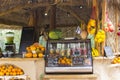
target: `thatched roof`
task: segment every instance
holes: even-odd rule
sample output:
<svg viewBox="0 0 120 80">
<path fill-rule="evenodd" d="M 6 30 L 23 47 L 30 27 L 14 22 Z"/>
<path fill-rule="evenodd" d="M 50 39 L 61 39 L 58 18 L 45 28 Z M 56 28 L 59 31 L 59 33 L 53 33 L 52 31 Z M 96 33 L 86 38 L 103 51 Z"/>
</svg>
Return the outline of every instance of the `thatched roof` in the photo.
<svg viewBox="0 0 120 80">
<path fill-rule="evenodd" d="M 120 11 L 120 0 L 108 0 L 108 7 L 111 8 L 118 9 L 116 10 Z"/>
<path fill-rule="evenodd" d="M 51 11 L 50 13 L 51 7 L 52 5 L 56 5 L 56 25 L 58 26 L 73 25 L 77 25 L 81 23 L 79 22 L 85 22 L 87 24 L 88 21 L 90 17 L 92 5 L 94 0 L 0 0 L 0 23 L 9 24 L 15 24 L 19 25 L 26 26 L 28 25 L 31 17 L 31 15 L 37 14 L 37 15 L 33 17 L 37 17 L 36 21 L 38 26 L 41 25 L 51 24 L 50 23 L 50 19 Z M 120 12 L 120 0 L 105 0 L 108 2 L 108 6 L 111 8 L 114 8 L 119 10 Z M 96 0 L 98 5 L 99 11 L 99 19 L 101 19 L 102 7 L 102 1 L 105 1 L 103 0 Z M 46 16 L 44 15 L 47 11 L 48 15 Z"/>
<path fill-rule="evenodd" d="M 90 16 L 91 10 L 92 0 L 0 0 L 0 23 L 10 24 L 27 25 L 28 25 L 29 19 L 32 11 L 33 12 L 38 12 L 36 13 L 40 15 L 37 15 L 37 17 L 41 18 L 36 21 L 40 20 L 38 21 L 41 21 L 37 24 L 39 25 L 48 24 L 50 23 L 49 19 L 51 14 L 50 15 L 50 10 L 52 5 L 56 5 L 56 22 L 58 26 L 61 25 L 75 25 L 80 23 L 81 21 L 86 22 L 87 22 Z M 45 12 L 49 13 L 48 14 L 48 16 L 44 16 Z"/>
</svg>

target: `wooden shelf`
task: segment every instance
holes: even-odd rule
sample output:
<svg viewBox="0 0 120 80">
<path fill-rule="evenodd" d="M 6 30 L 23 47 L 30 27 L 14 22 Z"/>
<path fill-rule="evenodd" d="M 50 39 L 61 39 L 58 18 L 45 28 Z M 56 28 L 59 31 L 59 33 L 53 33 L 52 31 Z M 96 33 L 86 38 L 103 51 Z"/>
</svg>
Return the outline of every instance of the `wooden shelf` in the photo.
<svg viewBox="0 0 120 80">
<path fill-rule="evenodd" d="M 45 58 L 0 58 L 0 61 L 32 61 L 43 60 Z"/>
<path fill-rule="evenodd" d="M 120 64 L 109 64 L 111 65 L 107 66 L 111 68 L 118 67 L 120 68 Z"/>
<path fill-rule="evenodd" d="M 93 57 L 93 60 L 111 60 L 115 57 L 113 56 L 111 57 Z"/>
</svg>

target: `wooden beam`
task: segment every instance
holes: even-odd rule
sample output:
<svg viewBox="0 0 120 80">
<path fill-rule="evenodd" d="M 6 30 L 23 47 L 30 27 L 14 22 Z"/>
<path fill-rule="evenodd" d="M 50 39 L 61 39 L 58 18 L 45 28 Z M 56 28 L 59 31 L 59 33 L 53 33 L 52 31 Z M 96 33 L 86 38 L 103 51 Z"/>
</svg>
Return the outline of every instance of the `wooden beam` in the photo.
<svg viewBox="0 0 120 80">
<path fill-rule="evenodd" d="M 50 29 L 55 29 L 56 27 L 56 5 L 51 5 L 50 14 Z"/>
</svg>

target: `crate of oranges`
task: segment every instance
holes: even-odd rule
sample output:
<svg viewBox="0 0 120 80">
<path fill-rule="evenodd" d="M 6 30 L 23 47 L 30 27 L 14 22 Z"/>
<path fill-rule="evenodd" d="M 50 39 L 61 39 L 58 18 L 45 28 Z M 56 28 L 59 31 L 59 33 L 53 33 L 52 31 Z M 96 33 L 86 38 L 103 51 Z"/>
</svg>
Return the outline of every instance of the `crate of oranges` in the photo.
<svg viewBox="0 0 120 80">
<path fill-rule="evenodd" d="M 0 65 L 0 76 L 12 76 L 23 75 L 24 73 L 24 71 L 20 68 L 14 65 L 10 64 L 4 64 Z"/>
<path fill-rule="evenodd" d="M 38 43 L 35 43 L 27 47 L 26 48 L 26 53 L 24 55 L 25 58 L 43 58 L 44 57 L 45 47 L 44 47 Z"/>
<path fill-rule="evenodd" d="M 117 56 L 114 58 L 113 59 L 111 63 L 114 64 L 120 64 L 120 55 L 118 56 Z"/>
</svg>

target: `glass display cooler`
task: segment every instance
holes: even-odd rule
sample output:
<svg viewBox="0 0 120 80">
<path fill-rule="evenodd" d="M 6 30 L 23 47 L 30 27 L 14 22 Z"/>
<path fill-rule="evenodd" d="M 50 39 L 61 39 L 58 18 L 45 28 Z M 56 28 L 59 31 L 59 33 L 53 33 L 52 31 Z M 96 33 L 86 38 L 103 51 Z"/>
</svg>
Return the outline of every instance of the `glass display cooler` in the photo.
<svg viewBox="0 0 120 80">
<path fill-rule="evenodd" d="M 91 44 L 89 39 L 85 40 L 48 40 L 47 45 L 45 56 L 45 73 L 56 73 L 54 74 L 59 73 L 93 73 L 93 63 L 91 51 Z"/>
</svg>

